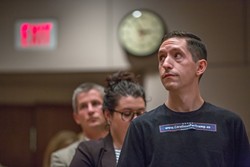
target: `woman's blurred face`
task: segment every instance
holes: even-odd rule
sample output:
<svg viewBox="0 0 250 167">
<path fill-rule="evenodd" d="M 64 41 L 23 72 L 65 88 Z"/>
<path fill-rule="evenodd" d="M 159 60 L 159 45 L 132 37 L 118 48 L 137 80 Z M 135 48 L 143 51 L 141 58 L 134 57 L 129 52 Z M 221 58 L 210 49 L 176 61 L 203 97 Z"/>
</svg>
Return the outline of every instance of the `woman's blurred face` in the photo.
<svg viewBox="0 0 250 167">
<path fill-rule="evenodd" d="M 142 97 L 137 97 L 137 98 L 130 96 L 124 96 L 123 98 L 122 96 L 118 102 L 118 105 L 113 109 L 115 110 L 112 116 L 109 112 L 104 112 L 106 113 L 106 117 L 108 121 L 110 124 L 110 130 L 113 137 L 113 138 L 117 138 L 117 139 L 122 141 L 122 143 L 124 139 L 129 125 L 131 121 L 130 120 L 131 117 L 131 120 L 135 118 L 139 115 L 144 113 L 145 111 L 146 105 Z"/>
</svg>

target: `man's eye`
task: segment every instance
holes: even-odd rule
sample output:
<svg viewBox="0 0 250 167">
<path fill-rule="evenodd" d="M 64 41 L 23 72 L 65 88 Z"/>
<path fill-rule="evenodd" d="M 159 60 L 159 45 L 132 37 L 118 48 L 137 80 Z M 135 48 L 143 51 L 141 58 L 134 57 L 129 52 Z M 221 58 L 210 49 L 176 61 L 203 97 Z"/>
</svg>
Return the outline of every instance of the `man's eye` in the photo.
<svg viewBox="0 0 250 167">
<path fill-rule="evenodd" d="M 179 59 L 183 56 L 179 53 L 177 53 L 174 55 L 175 59 Z"/>
<path fill-rule="evenodd" d="M 158 61 L 159 64 L 162 65 L 163 65 L 166 58 L 165 56 L 161 56 Z"/>
<path fill-rule="evenodd" d="M 82 109 L 86 109 L 87 107 L 87 105 L 80 105 L 79 109 L 80 107 L 80 111 Z"/>
<path fill-rule="evenodd" d="M 165 57 L 166 56 L 159 56 L 159 60 L 160 62 L 164 61 Z"/>
<path fill-rule="evenodd" d="M 97 106 L 101 105 L 101 103 L 96 101 L 94 101 L 93 103 L 92 101 L 92 106 L 96 107 Z"/>
</svg>

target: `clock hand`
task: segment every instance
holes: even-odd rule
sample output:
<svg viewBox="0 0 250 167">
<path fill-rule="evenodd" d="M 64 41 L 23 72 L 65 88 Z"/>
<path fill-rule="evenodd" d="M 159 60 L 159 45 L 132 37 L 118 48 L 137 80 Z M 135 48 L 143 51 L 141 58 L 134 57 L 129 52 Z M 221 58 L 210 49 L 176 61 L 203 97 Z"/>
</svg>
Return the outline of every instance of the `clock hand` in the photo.
<svg viewBox="0 0 250 167">
<path fill-rule="evenodd" d="M 149 29 L 139 29 L 138 31 L 140 36 L 144 36 L 150 34 L 152 31 Z"/>
</svg>

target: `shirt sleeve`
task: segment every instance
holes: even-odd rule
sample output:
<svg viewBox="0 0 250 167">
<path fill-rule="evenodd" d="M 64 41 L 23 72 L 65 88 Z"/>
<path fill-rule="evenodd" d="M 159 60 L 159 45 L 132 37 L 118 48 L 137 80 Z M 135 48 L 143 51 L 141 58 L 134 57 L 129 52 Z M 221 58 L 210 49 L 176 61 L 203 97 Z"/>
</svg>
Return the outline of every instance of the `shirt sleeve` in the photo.
<svg viewBox="0 0 250 167">
<path fill-rule="evenodd" d="M 117 167 L 144 167 L 145 160 L 144 155 L 144 149 L 143 145 L 144 141 L 141 130 L 140 132 L 139 129 L 141 128 L 136 127 L 134 123 L 132 121 L 128 129 L 123 145 L 119 159 Z"/>
<path fill-rule="evenodd" d="M 50 167 L 67 167 L 67 165 L 61 158 L 60 154 L 57 152 L 55 152 L 51 154 L 51 158 Z"/>
<path fill-rule="evenodd" d="M 250 167 L 250 147 L 247 135 L 244 124 L 243 124 L 242 120 L 238 120 L 236 124 L 236 130 L 234 138 L 235 138 L 235 150 L 236 154 L 235 160 L 236 158 L 236 165 L 234 166 L 249 167 Z"/>
</svg>

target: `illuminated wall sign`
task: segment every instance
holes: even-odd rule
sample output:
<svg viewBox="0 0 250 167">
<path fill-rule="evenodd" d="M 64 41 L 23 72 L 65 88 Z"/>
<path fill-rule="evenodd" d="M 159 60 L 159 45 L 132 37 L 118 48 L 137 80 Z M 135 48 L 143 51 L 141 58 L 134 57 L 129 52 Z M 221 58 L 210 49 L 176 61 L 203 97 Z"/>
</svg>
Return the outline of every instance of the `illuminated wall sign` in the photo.
<svg viewBox="0 0 250 167">
<path fill-rule="evenodd" d="M 55 48 L 57 43 L 56 36 L 57 26 L 55 21 L 53 20 L 41 20 L 38 19 L 34 20 L 26 20 L 18 21 L 16 24 L 16 48 L 19 49 L 53 49 Z"/>
</svg>

